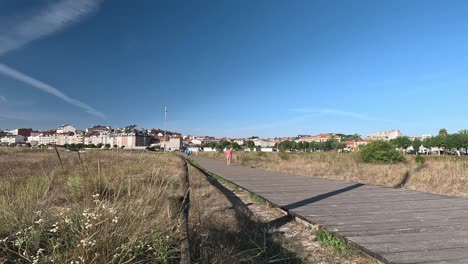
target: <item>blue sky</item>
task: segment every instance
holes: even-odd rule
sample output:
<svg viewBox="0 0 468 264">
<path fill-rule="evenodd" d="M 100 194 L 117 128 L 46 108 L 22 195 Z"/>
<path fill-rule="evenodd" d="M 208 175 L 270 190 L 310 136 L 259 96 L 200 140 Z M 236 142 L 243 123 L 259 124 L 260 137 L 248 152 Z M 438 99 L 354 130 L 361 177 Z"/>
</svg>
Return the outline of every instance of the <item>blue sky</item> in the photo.
<svg viewBox="0 0 468 264">
<path fill-rule="evenodd" d="M 441 127 L 453 132 L 466 128 L 468 91 L 468 1 L 462 1 L 253 1 L 212 1 L 40 0 L 0 1 L 0 129 L 20 127 L 52 128 L 64 123 L 70 123 L 82 128 L 96 124 L 116 126 L 139 124 L 147 128 L 164 126 L 164 105 L 168 106 L 168 128 L 185 134 L 225 136 L 279 136 L 327 132 L 364 133 L 398 128 L 406 135 L 435 134 Z"/>
</svg>

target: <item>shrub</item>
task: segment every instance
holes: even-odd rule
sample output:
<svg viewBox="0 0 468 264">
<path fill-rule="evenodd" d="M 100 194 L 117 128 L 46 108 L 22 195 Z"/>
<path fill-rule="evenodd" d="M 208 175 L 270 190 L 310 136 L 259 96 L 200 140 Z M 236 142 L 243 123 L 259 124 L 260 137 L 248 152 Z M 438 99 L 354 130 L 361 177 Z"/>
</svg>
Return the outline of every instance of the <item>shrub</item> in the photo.
<svg viewBox="0 0 468 264">
<path fill-rule="evenodd" d="M 418 166 L 420 166 L 424 164 L 425 162 L 425 158 L 422 156 L 418 156 L 420 155 L 416 156 L 415 161 Z"/>
<path fill-rule="evenodd" d="M 367 163 L 395 163 L 399 162 L 404 161 L 404 157 L 402 153 L 396 150 L 390 143 L 383 141 L 374 141 L 365 146 L 362 147 L 360 152 L 361 160 Z"/>
</svg>

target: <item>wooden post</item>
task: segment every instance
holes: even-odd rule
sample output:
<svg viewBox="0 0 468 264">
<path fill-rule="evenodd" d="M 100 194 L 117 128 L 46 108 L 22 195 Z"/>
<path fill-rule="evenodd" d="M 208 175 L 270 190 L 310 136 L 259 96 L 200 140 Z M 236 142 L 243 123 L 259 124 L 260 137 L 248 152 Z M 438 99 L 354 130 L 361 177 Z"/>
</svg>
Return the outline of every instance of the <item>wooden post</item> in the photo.
<svg viewBox="0 0 468 264">
<path fill-rule="evenodd" d="M 54 143 L 54 148 L 55 150 L 61 165 L 63 166 L 63 163 L 60 155 L 57 149 L 55 144 Z"/>
</svg>

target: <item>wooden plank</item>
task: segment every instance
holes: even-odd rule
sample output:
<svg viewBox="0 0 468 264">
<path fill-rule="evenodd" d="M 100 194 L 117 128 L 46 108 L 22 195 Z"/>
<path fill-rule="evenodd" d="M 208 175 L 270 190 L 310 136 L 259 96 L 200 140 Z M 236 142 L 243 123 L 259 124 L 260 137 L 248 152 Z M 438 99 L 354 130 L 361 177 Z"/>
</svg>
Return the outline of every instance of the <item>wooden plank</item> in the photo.
<svg viewBox="0 0 468 264">
<path fill-rule="evenodd" d="M 438 261 L 456 261 L 468 258 L 468 246 L 467 247 L 444 249 L 437 249 L 417 251 L 405 252 L 395 253 L 381 254 L 392 263 L 428 263 Z"/>
</svg>

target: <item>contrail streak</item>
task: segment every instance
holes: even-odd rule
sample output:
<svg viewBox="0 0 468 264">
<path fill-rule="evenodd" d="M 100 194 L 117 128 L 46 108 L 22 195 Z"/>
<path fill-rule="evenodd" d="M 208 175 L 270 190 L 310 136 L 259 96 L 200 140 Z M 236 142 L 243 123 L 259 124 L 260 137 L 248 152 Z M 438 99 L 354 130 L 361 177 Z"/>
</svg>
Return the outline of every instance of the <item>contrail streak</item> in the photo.
<svg viewBox="0 0 468 264">
<path fill-rule="evenodd" d="M 94 115 L 101 118 L 105 118 L 105 115 L 92 107 L 68 96 L 56 88 L 52 86 L 11 68 L 4 64 L 0 63 L 0 73 L 4 75 L 30 85 L 42 91 L 53 95 L 70 104 L 85 110 L 90 114 Z"/>
</svg>

